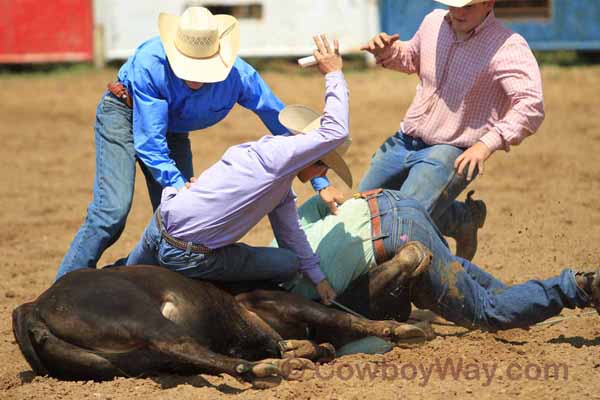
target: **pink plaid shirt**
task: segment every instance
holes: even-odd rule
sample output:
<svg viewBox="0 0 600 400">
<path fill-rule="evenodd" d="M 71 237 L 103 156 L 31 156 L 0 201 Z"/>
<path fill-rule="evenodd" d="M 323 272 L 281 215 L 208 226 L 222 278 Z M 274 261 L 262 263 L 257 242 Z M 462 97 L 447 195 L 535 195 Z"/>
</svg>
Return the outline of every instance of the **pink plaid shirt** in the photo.
<svg viewBox="0 0 600 400">
<path fill-rule="evenodd" d="M 411 136 L 418 137 L 428 144 L 448 144 L 464 148 L 469 147 L 478 141 L 485 143 L 492 151 L 502 148 L 508 151 L 510 145 L 517 145 L 527 136 L 536 132 L 544 118 L 542 87 L 539 67 L 528 45 L 523 37 L 511 31 L 500 23 L 491 12 L 466 40 L 457 40 L 452 30 L 445 10 L 436 10 L 427 15 L 412 40 L 399 43 L 399 54 L 384 67 L 408 73 L 417 73 L 420 79 L 415 97 L 401 125 L 403 132 Z"/>
</svg>

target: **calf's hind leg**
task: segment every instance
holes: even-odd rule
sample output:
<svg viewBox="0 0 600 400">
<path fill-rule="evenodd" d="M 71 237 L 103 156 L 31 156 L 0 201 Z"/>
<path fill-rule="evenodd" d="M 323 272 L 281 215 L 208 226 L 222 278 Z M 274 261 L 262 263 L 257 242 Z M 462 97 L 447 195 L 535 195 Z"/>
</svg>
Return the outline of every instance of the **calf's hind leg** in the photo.
<svg viewBox="0 0 600 400">
<path fill-rule="evenodd" d="M 256 291 L 237 296 L 237 299 L 271 325 L 285 339 L 298 339 L 298 326 L 304 326 L 314 333 L 316 339 L 331 343 L 337 347 L 341 346 L 352 340 L 368 336 L 376 336 L 386 339 L 399 342 L 421 340 L 425 339 L 425 332 L 413 325 L 399 323 L 395 321 L 377 321 L 356 317 L 350 314 L 327 307 L 321 304 L 291 293 L 268 291 Z M 283 347 L 290 351 L 291 340 Z"/>
</svg>

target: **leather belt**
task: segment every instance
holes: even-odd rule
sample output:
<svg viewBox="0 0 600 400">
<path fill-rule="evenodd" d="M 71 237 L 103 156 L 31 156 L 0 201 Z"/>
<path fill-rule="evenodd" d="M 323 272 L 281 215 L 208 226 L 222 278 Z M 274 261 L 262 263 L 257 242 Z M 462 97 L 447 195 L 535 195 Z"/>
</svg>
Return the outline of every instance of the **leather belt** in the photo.
<svg viewBox="0 0 600 400">
<path fill-rule="evenodd" d="M 213 251 L 205 246 L 184 241 L 178 239 L 168 234 L 162 222 L 162 219 L 160 215 L 160 207 L 155 214 L 156 223 L 161 235 L 167 243 L 179 249 L 186 251 L 190 251 L 196 253 L 209 254 Z"/>
<path fill-rule="evenodd" d="M 107 84 L 108 91 L 116 97 L 124 104 L 131 109 L 133 108 L 133 101 L 126 87 L 120 82 L 116 81 L 117 82 L 111 82 Z"/>
<path fill-rule="evenodd" d="M 382 233 L 381 228 L 381 217 L 379 212 L 379 208 L 377 200 L 378 195 L 384 191 L 381 188 L 375 189 L 359 193 L 354 197 L 366 199 L 371 216 L 371 227 L 372 243 L 374 251 L 376 263 L 379 265 L 391 258 L 386 253 L 383 241 L 385 237 Z"/>
</svg>

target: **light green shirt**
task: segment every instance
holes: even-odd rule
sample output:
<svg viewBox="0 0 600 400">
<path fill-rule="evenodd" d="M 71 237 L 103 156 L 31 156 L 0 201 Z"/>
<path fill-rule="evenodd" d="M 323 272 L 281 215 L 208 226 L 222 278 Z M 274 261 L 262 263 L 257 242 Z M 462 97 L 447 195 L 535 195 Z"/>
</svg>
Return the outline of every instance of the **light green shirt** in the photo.
<svg viewBox="0 0 600 400">
<path fill-rule="evenodd" d="M 366 201 L 362 199 L 349 199 L 339 209 L 338 215 L 331 215 L 327 206 L 320 200 L 319 196 L 314 196 L 302 205 L 298 210 L 301 225 L 313 250 L 320 258 L 320 268 L 335 291 L 340 294 L 346 290 L 352 281 L 368 271 L 371 267 L 376 265 L 371 239 L 371 233 L 370 212 Z M 312 299 L 319 299 L 314 285 L 307 278 L 299 277 L 285 284 L 286 288 L 293 292 Z M 274 240 L 271 246 L 277 246 Z"/>
</svg>

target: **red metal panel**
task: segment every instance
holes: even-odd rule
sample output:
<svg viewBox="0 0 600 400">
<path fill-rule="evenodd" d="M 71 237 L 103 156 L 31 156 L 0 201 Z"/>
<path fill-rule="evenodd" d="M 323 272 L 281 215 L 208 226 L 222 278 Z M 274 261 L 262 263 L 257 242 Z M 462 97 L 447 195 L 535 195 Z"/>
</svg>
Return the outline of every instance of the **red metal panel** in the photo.
<svg viewBox="0 0 600 400">
<path fill-rule="evenodd" d="M 87 61 L 92 59 L 93 51 L 93 29 L 92 0 L 54 0 L 50 1 L 32 0 L 0 0 L 0 63 L 25 63 L 71 61 Z"/>
</svg>

